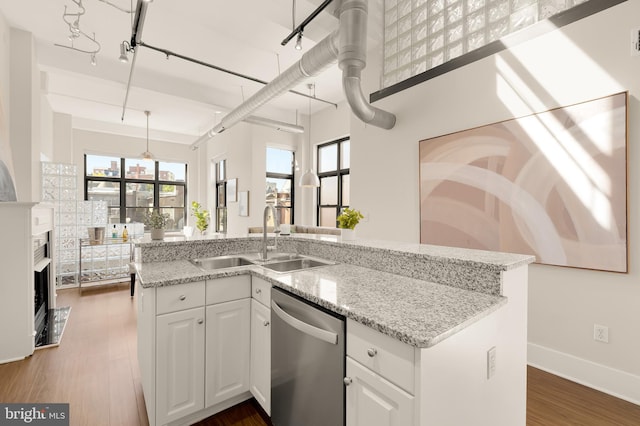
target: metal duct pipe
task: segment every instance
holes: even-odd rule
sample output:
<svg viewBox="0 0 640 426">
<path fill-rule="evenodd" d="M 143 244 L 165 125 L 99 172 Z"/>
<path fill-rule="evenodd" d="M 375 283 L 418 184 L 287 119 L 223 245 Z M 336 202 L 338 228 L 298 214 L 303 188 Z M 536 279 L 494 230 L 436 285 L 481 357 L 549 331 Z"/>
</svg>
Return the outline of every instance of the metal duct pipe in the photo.
<svg viewBox="0 0 640 426">
<path fill-rule="evenodd" d="M 386 129 L 394 128 L 396 120 L 395 115 L 370 105 L 363 95 L 361 88 L 361 71 L 366 67 L 366 41 L 368 6 L 367 0 L 343 0 L 336 9 L 335 13 L 340 19 L 339 30 L 332 33 L 303 55 L 302 58 L 247 100 L 224 117 L 221 122 L 196 140 L 190 147 L 194 150 L 203 142 L 241 121 L 258 108 L 309 78 L 319 74 L 338 60 L 339 65 L 343 72 L 343 89 L 348 102 L 355 115 L 366 123 Z"/>
<path fill-rule="evenodd" d="M 366 99 L 361 88 L 361 72 L 366 66 L 368 5 L 367 0 L 343 0 L 337 12 L 340 19 L 339 38 L 339 52 L 338 63 L 343 72 L 343 89 L 348 102 L 354 114 L 363 122 L 386 129 L 390 129 L 394 127 L 396 120 L 396 115 L 372 106 Z"/>
<path fill-rule="evenodd" d="M 273 128 L 277 130 L 300 134 L 304 133 L 304 128 L 301 126 L 284 122 L 274 120 L 262 117 L 250 115 L 246 117 L 243 121 L 249 123 Z"/>
<path fill-rule="evenodd" d="M 243 120 L 254 111 L 273 99 L 281 95 L 297 85 L 303 82 L 308 78 L 319 74 L 337 61 L 338 54 L 337 45 L 337 32 L 333 32 L 302 56 L 302 58 L 240 105 L 226 115 L 218 124 L 203 135 L 190 146 L 195 150 L 199 144 Z"/>
</svg>

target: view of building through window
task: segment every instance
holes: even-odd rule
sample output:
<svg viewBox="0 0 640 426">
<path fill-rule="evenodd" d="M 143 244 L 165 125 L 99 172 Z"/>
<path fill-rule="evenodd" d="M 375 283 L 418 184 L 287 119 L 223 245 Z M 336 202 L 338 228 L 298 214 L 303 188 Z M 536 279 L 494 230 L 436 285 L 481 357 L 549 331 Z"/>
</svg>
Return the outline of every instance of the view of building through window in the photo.
<svg viewBox="0 0 640 426">
<path fill-rule="evenodd" d="M 294 153 L 289 150 L 267 147 L 266 152 L 266 204 L 275 205 L 278 215 L 280 224 L 293 224 L 294 200 Z M 274 221 L 270 218 L 268 222 L 268 226 L 273 226 Z"/>
<path fill-rule="evenodd" d="M 337 227 L 337 217 L 344 208 L 349 207 L 350 201 L 350 140 L 348 137 L 320 145 L 317 147 L 317 169 L 320 180 L 320 188 L 318 189 L 317 222 L 318 226 Z"/>
<path fill-rule="evenodd" d="M 216 172 L 216 214 L 215 231 L 217 232 L 226 233 L 227 229 L 227 214 L 226 191 L 226 160 L 221 160 L 215 164 Z"/>
<path fill-rule="evenodd" d="M 185 223 L 186 183 L 186 164 L 138 159 L 133 159 L 93 155 L 85 155 L 85 200 L 97 200 L 106 201 L 108 205 L 109 223 L 117 223 L 144 222 L 145 214 L 155 208 L 160 209 L 161 213 L 169 214 L 167 230 L 181 230 Z"/>
</svg>

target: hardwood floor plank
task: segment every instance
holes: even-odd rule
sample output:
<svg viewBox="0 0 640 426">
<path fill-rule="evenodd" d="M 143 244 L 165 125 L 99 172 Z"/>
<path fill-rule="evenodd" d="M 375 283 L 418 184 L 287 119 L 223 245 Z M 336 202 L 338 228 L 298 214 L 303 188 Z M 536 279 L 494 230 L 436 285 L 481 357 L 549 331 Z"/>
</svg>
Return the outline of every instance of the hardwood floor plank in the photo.
<svg viewBox="0 0 640 426">
<path fill-rule="evenodd" d="M 60 346 L 36 351 L 34 355 L 24 360 L 0 365 L 0 402 L 61 402 L 70 404 L 71 425 L 148 426 L 148 421 L 137 360 L 136 325 L 136 300 L 130 297 L 128 284 L 121 285 L 81 291 L 74 289 L 58 291 L 58 306 L 71 306 L 72 310 Z M 640 406 L 616 398 L 534 368 L 528 367 L 527 426 L 640 426 Z M 201 426 L 271 426 L 269 419 L 253 399 L 197 423 Z"/>
</svg>

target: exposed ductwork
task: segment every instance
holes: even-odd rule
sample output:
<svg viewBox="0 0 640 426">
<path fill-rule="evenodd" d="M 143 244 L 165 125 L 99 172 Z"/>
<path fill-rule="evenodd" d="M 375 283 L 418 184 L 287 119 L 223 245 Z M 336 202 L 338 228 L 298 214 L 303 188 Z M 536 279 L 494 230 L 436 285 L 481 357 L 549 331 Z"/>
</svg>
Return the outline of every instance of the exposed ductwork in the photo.
<svg viewBox="0 0 640 426">
<path fill-rule="evenodd" d="M 354 114 L 363 122 L 386 129 L 390 129 L 394 127 L 396 120 L 395 115 L 372 106 L 366 99 L 362 92 L 361 85 L 361 72 L 366 66 L 368 5 L 367 0 L 344 0 L 336 11 L 340 19 L 339 36 L 339 51 L 338 64 L 343 73 L 342 79 L 344 92 L 348 102 Z"/>
<path fill-rule="evenodd" d="M 339 30 L 332 33 L 303 55 L 301 59 L 256 93 L 224 117 L 221 122 L 203 135 L 190 146 L 195 150 L 200 144 L 243 120 L 253 112 L 268 102 L 323 71 L 337 61 L 343 72 L 343 89 L 348 102 L 355 115 L 366 123 L 386 129 L 391 129 L 395 124 L 395 115 L 371 106 L 362 93 L 361 84 L 361 71 L 366 67 L 366 42 L 368 5 L 367 0 L 343 0 L 335 9 L 340 22 Z"/>
<path fill-rule="evenodd" d="M 300 134 L 304 133 L 304 128 L 296 124 L 292 124 L 257 116 L 250 115 L 250 116 L 245 117 L 243 121 L 253 124 L 274 128 L 274 129 L 291 133 L 295 133 Z"/>
</svg>

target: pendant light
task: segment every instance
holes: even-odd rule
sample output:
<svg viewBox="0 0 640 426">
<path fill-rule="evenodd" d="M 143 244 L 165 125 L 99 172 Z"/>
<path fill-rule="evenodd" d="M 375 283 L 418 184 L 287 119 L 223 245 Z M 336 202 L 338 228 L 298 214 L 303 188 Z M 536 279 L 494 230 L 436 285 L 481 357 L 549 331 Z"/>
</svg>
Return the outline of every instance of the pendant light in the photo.
<svg viewBox="0 0 640 426">
<path fill-rule="evenodd" d="M 314 187 L 316 188 L 320 186 L 320 182 L 317 174 L 313 171 L 312 164 L 312 156 L 311 151 L 312 147 L 311 142 L 311 98 L 309 98 L 308 119 L 309 120 L 308 127 L 308 158 L 307 169 L 302 176 L 300 180 L 300 186 L 305 187 Z M 314 84 L 308 84 L 309 92 L 310 96 L 314 88 Z"/>
<path fill-rule="evenodd" d="M 153 155 L 149 150 L 149 119 L 150 111 L 144 111 L 144 112 L 146 116 L 146 127 L 147 131 L 146 138 L 146 151 L 141 154 L 143 159 L 148 160 L 153 160 L 154 156 Z"/>
</svg>

